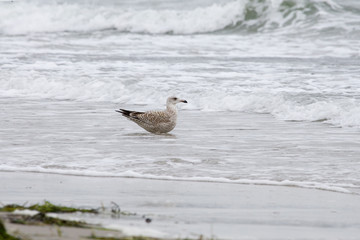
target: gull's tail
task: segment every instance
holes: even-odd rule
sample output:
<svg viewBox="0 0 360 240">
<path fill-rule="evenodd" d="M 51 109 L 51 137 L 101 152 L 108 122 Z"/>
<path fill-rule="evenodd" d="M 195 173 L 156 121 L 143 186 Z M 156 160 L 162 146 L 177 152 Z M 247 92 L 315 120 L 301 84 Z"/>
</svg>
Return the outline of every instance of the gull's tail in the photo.
<svg viewBox="0 0 360 240">
<path fill-rule="evenodd" d="M 124 116 L 126 117 L 130 117 L 130 114 L 134 111 L 131 111 L 123 109 L 118 109 L 120 110 L 114 110 L 119 113 L 120 113 Z"/>
<path fill-rule="evenodd" d="M 127 110 L 123 109 L 118 109 L 120 110 L 114 110 L 117 112 L 122 114 L 122 116 L 129 118 L 136 118 L 137 120 L 137 116 L 138 114 L 142 114 L 145 112 L 140 112 Z"/>
</svg>

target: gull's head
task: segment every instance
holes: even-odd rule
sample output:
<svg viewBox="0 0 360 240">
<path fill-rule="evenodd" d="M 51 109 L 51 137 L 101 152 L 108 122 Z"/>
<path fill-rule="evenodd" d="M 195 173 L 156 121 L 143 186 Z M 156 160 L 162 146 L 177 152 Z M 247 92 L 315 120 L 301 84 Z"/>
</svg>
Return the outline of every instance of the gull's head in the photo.
<svg viewBox="0 0 360 240">
<path fill-rule="evenodd" d="M 183 99 L 182 99 L 172 96 L 173 97 L 169 97 L 167 100 L 167 105 L 170 104 L 176 105 L 176 104 L 181 102 L 183 103 L 187 103 L 187 101 Z"/>
</svg>

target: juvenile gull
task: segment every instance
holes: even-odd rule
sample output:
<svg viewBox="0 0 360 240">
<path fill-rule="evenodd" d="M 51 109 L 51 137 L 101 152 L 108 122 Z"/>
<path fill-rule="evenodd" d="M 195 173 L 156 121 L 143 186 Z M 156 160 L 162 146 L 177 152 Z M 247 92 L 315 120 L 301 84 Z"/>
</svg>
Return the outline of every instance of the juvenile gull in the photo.
<svg viewBox="0 0 360 240">
<path fill-rule="evenodd" d="M 155 111 L 139 112 L 121 109 L 115 111 L 121 113 L 125 117 L 139 125 L 139 126 L 152 133 L 158 134 L 165 133 L 169 132 L 174 129 L 176 125 L 177 115 L 177 111 L 176 104 L 181 102 L 186 103 L 188 101 L 175 97 L 168 97 L 166 105 L 166 109 L 162 111 Z"/>
</svg>

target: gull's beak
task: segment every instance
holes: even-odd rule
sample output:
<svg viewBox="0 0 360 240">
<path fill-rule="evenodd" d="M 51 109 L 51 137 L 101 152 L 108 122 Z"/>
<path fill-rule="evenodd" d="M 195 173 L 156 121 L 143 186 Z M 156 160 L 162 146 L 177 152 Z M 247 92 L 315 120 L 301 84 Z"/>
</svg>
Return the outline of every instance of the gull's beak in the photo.
<svg viewBox="0 0 360 240">
<path fill-rule="evenodd" d="M 189 103 L 185 100 L 180 100 L 180 102 L 187 103 Z"/>
</svg>

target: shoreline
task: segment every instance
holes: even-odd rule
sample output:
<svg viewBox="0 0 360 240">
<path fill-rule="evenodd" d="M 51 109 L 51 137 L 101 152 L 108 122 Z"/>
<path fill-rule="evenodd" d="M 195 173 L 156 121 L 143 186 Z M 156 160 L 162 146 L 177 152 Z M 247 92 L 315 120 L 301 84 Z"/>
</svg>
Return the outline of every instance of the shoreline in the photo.
<svg viewBox="0 0 360 240">
<path fill-rule="evenodd" d="M 305 189 L 312 189 L 316 190 L 323 191 L 335 192 L 345 194 L 360 195 L 360 189 L 353 186 L 346 186 L 351 189 L 356 189 L 355 191 L 351 191 L 343 186 L 330 186 L 323 183 L 313 182 L 302 182 L 287 180 L 277 181 L 269 180 L 265 180 L 243 179 L 232 180 L 225 178 L 196 177 L 185 178 L 179 177 L 163 176 L 143 175 L 136 173 L 130 173 L 116 176 L 116 175 L 95 174 L 93 175 L 84 175 L 73 173 L 48 172 L 36 171 L 26 171 L 4 170 L 0 170 L 0 172 L 13 173 L 46 174 L 52 175 L 69 176 L 77 177 L 100 178 L 139 179 L 144 180 L 165 181 L 202 183 L 234 184 L 243 185 L 273 186 L 298 188 Z"/>
<path fill-rule="evenodd" d="M 45 200 L 64 205 L 95 208 L 101 206 L 107 206 L 112 202 L 117 203 L 122 210 L 138 213 L 138 217 L 114 219 L 83 216 L 77 216 L 78 220 L 83 220 L 91 224 L 100 224 L 104 227 L 118 230 L 128 235 L 138 235 L 143 232 L 150 233 L 157 233 L 166 238 L 197 238 L 202 237 L 220 239 L 287 239 L 291 238 L 312 239 L 353 239 L 360 234 L 360 196 L 356 195 L 310 189 L 281 186 L 272 186 L 233 184 L 225 184 L 210 182 L 193 182 L 128 178 L 89 177 L 38 173 L 0 172 L 4 183 L 0 187 L 1 204 L 10 204 L 39 203 Z M 153 220 L 150 224 L 144 221 L 143 216 L 149 217 Z M 152 237 L 160 237 L 156 234 Z"/>
</svg>

